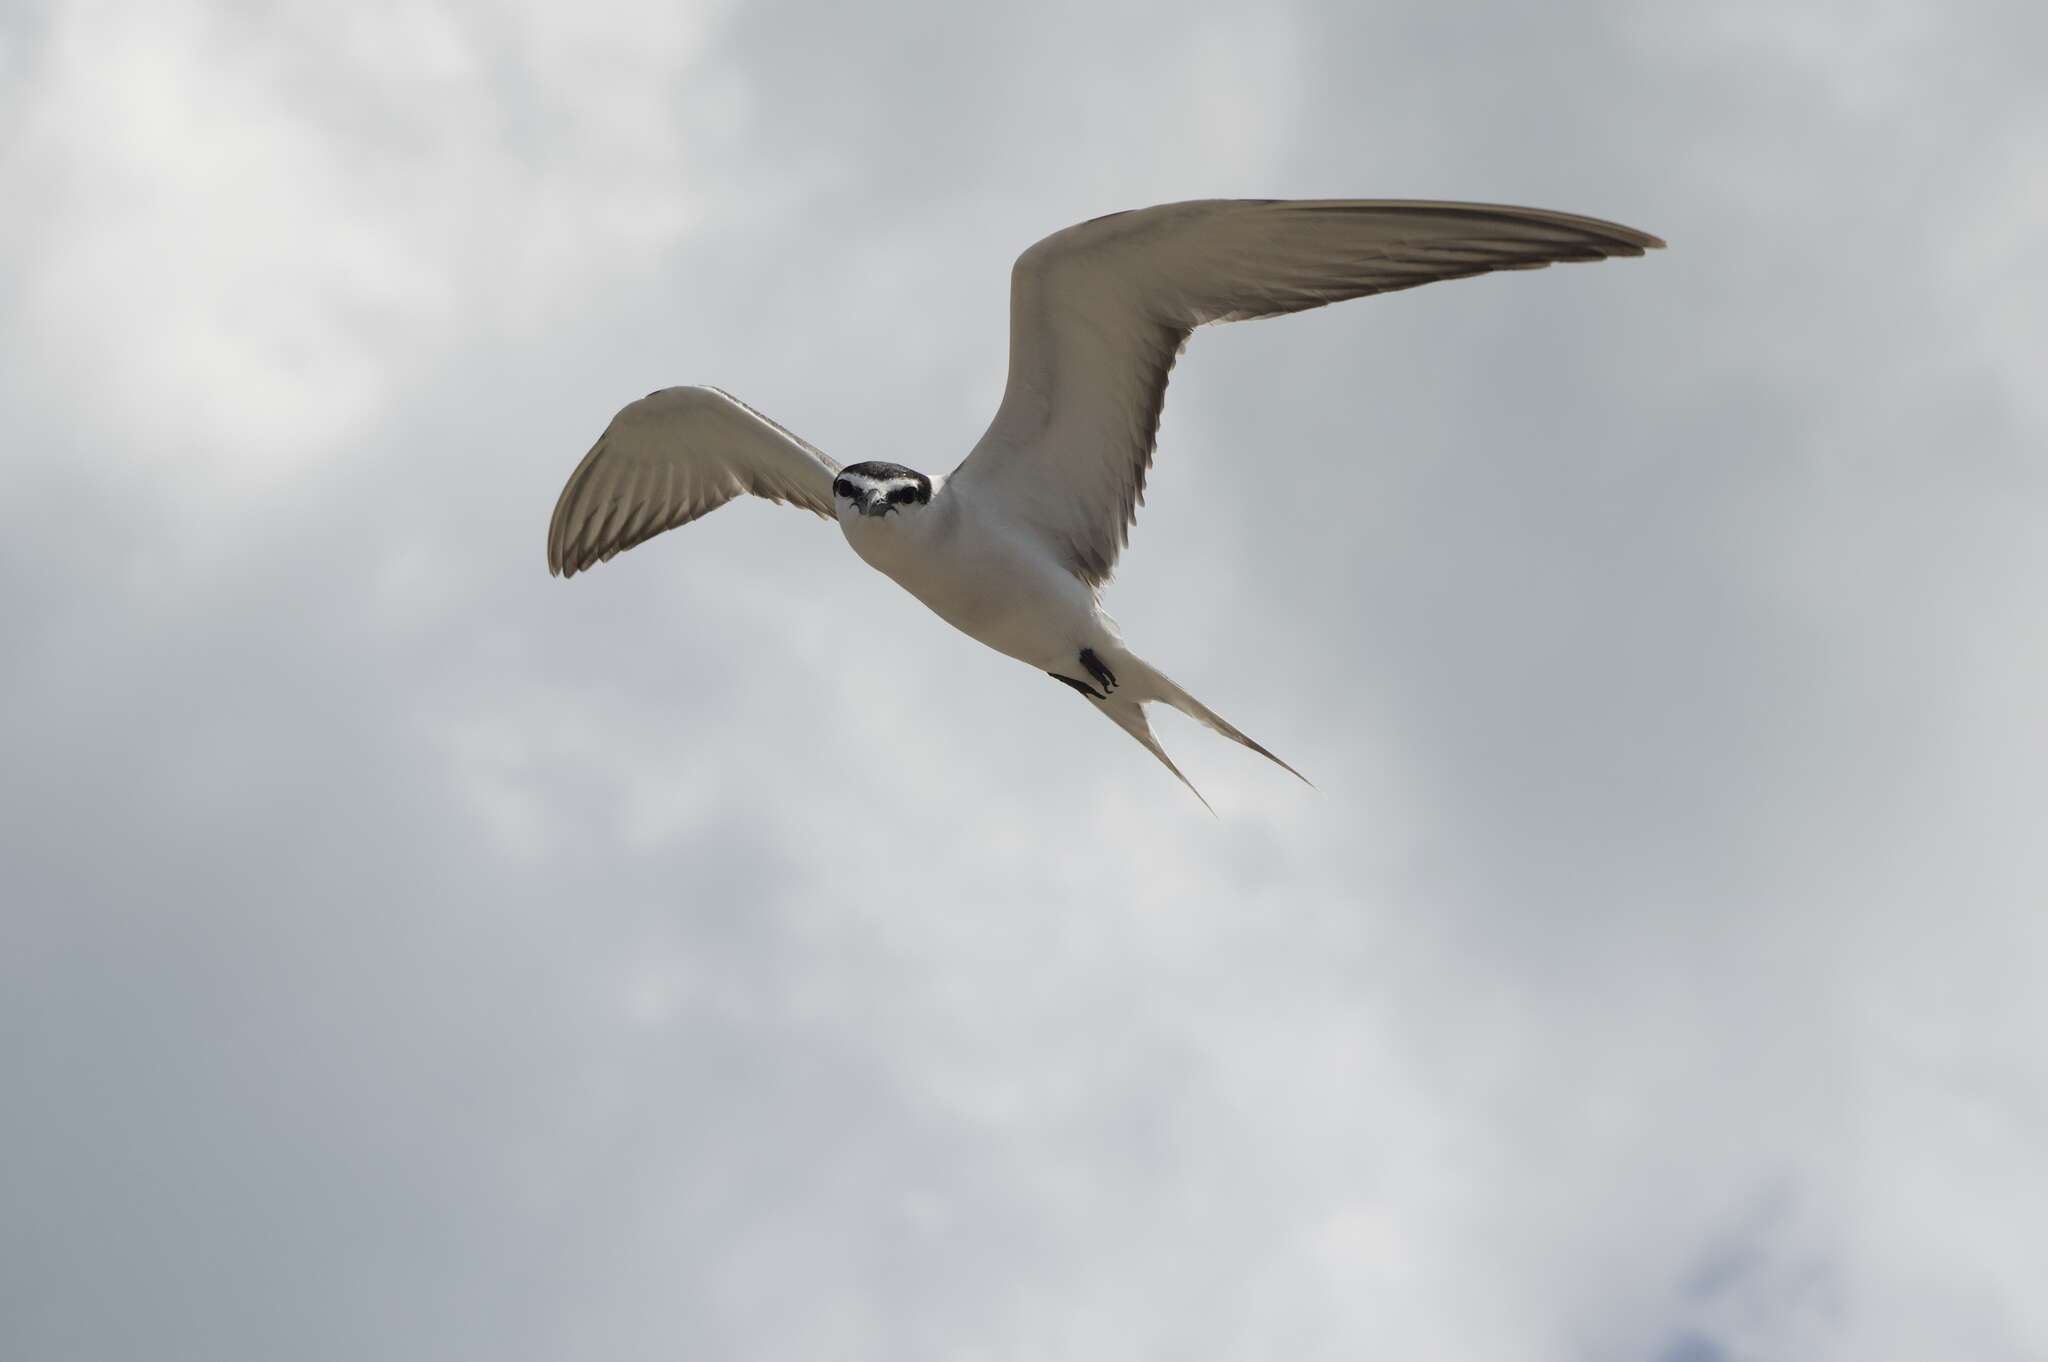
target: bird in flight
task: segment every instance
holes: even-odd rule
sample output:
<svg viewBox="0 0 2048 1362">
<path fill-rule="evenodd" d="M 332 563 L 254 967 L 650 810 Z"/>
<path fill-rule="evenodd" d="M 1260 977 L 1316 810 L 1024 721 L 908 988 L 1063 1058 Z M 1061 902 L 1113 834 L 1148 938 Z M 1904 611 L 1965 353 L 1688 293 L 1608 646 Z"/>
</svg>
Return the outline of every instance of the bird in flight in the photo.
<svg viewBox="0 0 2048 1362">
<path fill-rule="evenodd" d="M 841 464 L 732 395 L 711 387 L 664 388 L 622 408 L 568 479 L 551 518 L 546 552 L 551 573 L 568 577 L 749 493 L 835 519 L 853 551 L 963 633 L 1077 691 L 1202 798 L 1156 740 L 1142 707 L 1159 701 L 1300 775 L 1129 649 L 1099 603 L 1142 499 L 1170 371 L 1196 326 L 1267 317 L 1453 278 L 1644 253 L 1663 241 L 1615 222 L 1551 211 L 1475 203 L 1384 200 L 1212 200 L 1168 204 L 1096 218 L 1053 234 L 1024 251 L 1012 269 L 1008 384 L 989 429 L 952 473 L 933 476 L 892 461 Z"/>
</svg>

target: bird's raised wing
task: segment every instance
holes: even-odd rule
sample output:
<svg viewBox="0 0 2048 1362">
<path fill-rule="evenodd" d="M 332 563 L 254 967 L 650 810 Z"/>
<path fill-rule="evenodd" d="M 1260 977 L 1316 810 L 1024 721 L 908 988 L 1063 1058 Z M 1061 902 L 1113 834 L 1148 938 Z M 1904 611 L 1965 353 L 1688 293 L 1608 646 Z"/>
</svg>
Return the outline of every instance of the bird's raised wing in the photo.
<svg viewBox="0 0 2048 1362">
<path fill-rule="evenodd" d="M 963 494 L 995 496 L 1044 539 L 1078 577 L 1093 586 L 1108 578 L 1140 504 L 1170 370 L 1195 326 L 1298 312 L 1342 300 L 1500 270 L 1539 268 L 1552 262 L 1635 256 L 1665 244 L 1655 237 L 1612 222 L 1536 209 L 1454 202 L 1346 200 L 1310 201 L 1214 200 L 1170 204 L 1098 218 L 1048 236 L 1019 257 L 1012 274 L 1010 360 L 1006 391 L 993 423 L 950 480 Z"/>
<path fill-rule="evenodd" d="M 663 532 L 694 520 L 744 493 L 793 504 L 827 517 L 833 514 L 832 482 L 839 466 L 814 447 L 723 391 L 707 387 L 676 387 L 659 391 L 623 407 L 569 478 L 554 510 L 548 533 L 548 563 L 551 573 L 569 577 Z"/>
</svg>

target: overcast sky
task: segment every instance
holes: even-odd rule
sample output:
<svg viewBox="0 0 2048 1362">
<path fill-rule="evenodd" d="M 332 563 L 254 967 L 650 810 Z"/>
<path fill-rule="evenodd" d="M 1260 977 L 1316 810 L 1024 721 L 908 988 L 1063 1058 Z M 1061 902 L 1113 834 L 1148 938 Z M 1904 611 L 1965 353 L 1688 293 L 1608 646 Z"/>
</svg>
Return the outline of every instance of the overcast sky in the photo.
<svg viewBox="0 0 2048 1362">
<path fill-rule="evenodd" d="M 49 1359 L 1324 1359 L 1435 1362 L 2004 1362 L 2048 1357 L 2048 702 L 2047 300 L 2048 26 L 2038 5 L 1985 3 L 1205 4 L 103 3 L 7 3 L 0 27 L 0 1355 Z M 544 571 L 543 532 L 560 484 L 617 406 L 667 383 L 719 383 L 837 456 L 949 470 L 986 424 L 1003 378 L 1008 263 L 1038 236 L 1090 215 L 1177 198 L 1236 195 L 1465 197 L 1595 213 L 1666 236 L 1654 257 L 1462 282 L 1199 335 L 1173 381 L 1150 496 L 1108 604 L 1136 648 L 1316 780 L 1317 791 L 1170 713 L 1157 726 L 1220 820 L 1066 689 L 947 630 L 807 515 L 739 504 L 565 585 Z"/>
</svg>

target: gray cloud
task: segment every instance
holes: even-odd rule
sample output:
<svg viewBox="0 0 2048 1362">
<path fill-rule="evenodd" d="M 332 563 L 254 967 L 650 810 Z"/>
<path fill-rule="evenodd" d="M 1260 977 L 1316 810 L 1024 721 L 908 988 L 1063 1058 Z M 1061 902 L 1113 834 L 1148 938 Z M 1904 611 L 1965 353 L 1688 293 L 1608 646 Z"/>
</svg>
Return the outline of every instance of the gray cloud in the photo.
<svg viewBox="0 0 2048 1362">
<path fill-rule="evenodd" d="M 2038 19 L 2013 7 L 1580 7 L 1537 15 L 1392 7 L 951 9 L 399 7 L 304 23 L 201 6 L 66 6 L 0 24 L 11 212 L 0 232 L 1 626 L 1 1000 L 8 1158 L 0 1175 L 0 1339 L 10 1357 L 1435 1356 L 1521 1359 L 2024 1358 L 2048 1345 L 2032 1267 L 2048 1255 L 2038 816 L 2044 801 L 2040 318 L 2016 285 L 2037 252 Z M 1061 689 L 947 634 L 804 516 L 738 505 L 566 585 L 545 577 L 540 533 L 561 478 L 619 403 L 669 381 L 719 382 L 835 453 L 944 469 L 979 432 L 1002 380 L 1006 264 L 1033 237 L 1093 212 L 1207 193 L 1447 194 L 1594 211 L 1668 235 L 1657 259 L 1475 281 L 1197 337 L 1170 393 L 1159 470 L 1110 605 L 1139 647 L 1318 781 L 1315 795 L 1185 723 L 1161 735 L 1224 815 L 1218 824 Z M 1217 491 L 1250 458 L 1271 481 Z"/>
</svg>

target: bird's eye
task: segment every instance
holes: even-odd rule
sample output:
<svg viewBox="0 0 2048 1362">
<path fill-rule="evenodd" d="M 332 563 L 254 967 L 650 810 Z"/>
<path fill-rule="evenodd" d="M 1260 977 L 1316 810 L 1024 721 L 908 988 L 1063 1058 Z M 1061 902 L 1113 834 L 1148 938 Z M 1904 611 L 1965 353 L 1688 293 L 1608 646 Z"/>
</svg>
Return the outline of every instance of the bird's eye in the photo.
<svg viewBox="0 0 2048 1362">
<path fill-rule="evenodd" d="M 835 495 L 849 498 L 853 497 L 853 491 L 850 483 L 843 478 L 834 483 L 833 488 Z"/>
<path fill-rule="evenodd" d="M 907 503 L 915 497 L 914 489 L 908 488 L 900 488 L 891 492 L 889 500 L 894 503 Z"/>
</svg>

